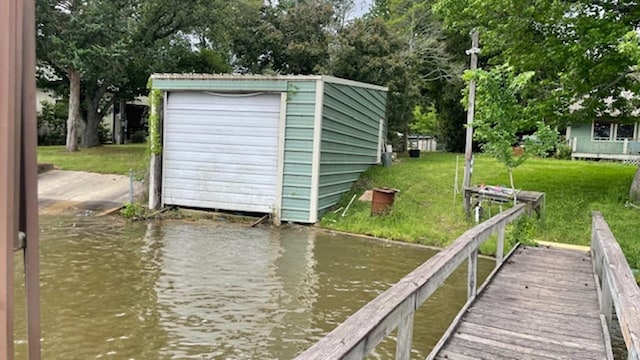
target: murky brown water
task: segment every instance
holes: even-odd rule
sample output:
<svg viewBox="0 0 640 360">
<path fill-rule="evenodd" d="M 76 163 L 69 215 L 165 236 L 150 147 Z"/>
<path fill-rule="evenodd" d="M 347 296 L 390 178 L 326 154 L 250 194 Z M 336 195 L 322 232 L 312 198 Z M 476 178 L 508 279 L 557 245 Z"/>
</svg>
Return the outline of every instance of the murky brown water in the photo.
<svg viewBox="0 0 640 360">
<path fill-rule="evenodd" d="M 341 235 L 333 235 L 301 227 L 277 229 L 255 228 L 219 222 L 168 221 L 155 223 L 129 223 L 113 218 L 46 218 L 41 218 L 42 347 L 45 359 L 289 359 L 303 351 L 358 309 L 434 254 L 431 250 Z M 415 320 L 414 358 L 423 358 L 437 341 L 464 302 L 466 295 L 466 264 L 421 308 Z M 17 359 L 26 359 L 22 287 L 17 285 L 16 345 Z M 373 358 L 391 359 L 395 351 L 395 340 L 390 338 L 376 349 Z M 492 262 L 480 259 L 479 266 L 482 279 L 491 270 Z M 22 280 L 18 275 L 15 283 L 20 284 Z"/>
</svg>

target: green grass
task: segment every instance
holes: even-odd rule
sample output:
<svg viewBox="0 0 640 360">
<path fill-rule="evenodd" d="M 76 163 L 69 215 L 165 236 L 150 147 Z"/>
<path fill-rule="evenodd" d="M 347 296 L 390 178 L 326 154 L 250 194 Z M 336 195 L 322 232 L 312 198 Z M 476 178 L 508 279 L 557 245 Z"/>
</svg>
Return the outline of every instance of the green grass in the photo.
<svg viewBox="0 0 640 360">
<path fill-rule="evenodd" d="M 66 152 L 64 146 L 38 146 L 38 163 L 51 163 L 58 169 L 66 170 L 83 171 L 110 174 L 118 174 L 125 175 L 129 173 L 129 169 L 133 169 L 136 174 L 141 174 L 147 167 L 146 144 L 129 144 L 125 145 L 104 145 L 99 147 L 84 149 L 80 149 L 76 152 Z"/>
<path fill-rule="evenodd" d="M 514 171 L 514 182 L 518 189 L 546 192 L 546 207 L 543 219 L 533 225 L 529 222 L 510 231 L 520 237 L 532 236 L 539 240 L 585 245 L 589 245 L 591 237 L 591 212 L 597 210 L 603 213 L 632 267 L 640 269 L 640 245 L 637 240 L 640 236 L 640 210 L 624 207 L 628 192 L 636 167 L 614 163 L 558 160 L 552 159 L 530 159 Z M 390 187 L 399 189 L 393 209 L 389 215 L 382 217 L 370 217 L 370 203 L 354 201 L 344 218 L 340 213 L 328 213 L 321 221 L 321 227 L 437 246 L 445 246 L 474 224 L 467 221 L 462 208 L 462 199 L 459 194 L 454 205 L 453 193 L 456 163 L 456 154 L 428 153 L 418 159 L 404 158 L 390 168 L 374 167 L 363 175 L 351 195 L 344 197 L 338 206 L 345 206 L 355 192 L 360 195 L 363 190 L 378 187 Z M 476 157 L 472 184 L 509 185 L 508 174 L 504 167 L 491 158 L 482 155 Z M 459 155 L 459 182 L 462 182 L 464 156 Z M 482 252 L 491 252 L 493 247 L 489 244 Z"/>
</svg>

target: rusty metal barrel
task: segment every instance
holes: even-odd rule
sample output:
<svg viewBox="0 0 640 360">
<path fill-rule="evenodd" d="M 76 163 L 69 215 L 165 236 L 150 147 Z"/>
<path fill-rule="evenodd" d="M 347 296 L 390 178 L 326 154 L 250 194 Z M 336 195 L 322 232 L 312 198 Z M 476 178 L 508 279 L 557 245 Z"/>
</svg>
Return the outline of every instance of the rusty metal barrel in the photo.
<svg viewBox="0 0 640 360">
<path fill-rule="evenodd" d="M 386 188 L 377 188 L 373 189 L 371 210 L 371 215 L 384 215 L 388 213 L 391 209 L 394 203 L 395 195 L 398 190 L 394 189 Z"/>
</svg>

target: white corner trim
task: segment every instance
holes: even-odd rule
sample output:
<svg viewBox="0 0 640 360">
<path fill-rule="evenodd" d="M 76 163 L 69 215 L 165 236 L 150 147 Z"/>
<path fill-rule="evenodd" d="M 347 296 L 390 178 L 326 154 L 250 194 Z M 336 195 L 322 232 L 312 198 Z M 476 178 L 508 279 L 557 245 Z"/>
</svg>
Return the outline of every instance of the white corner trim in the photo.
<svg viewBox="0 0 640 360">
<path fill-rule="evenodd" d="M 163 91 L 163 103 L 158 115 L 159 117 L 160 133 L 162 146 L 162 150 L 160 154 L 161 168 L 161 174 L 160 179 L 161 183 L 160 190 L 161 188 L 160 197 L 160 207 L 163 208 L 165 207 L 165 183 L 164 179 L 165 171 L 165 164 L 164 157 L 166 142 L 166 136 L 164 136 L 164 131 L 166 126 L 168 103 L 169 91 Z"/>
<path fill-rule="evenodd" d="M 316 81 L 315 107 L 314 116 L 314 129 L 313 142 L 312 165 L 309 217 L 310 223 L 314 223 L 318 220 L 319 187 L 320 168 L 321 150 L 322 130 L 323 104 L 324 92 L 324 81 L 321 79 Z"/>
<path fill-rule="evenodd" d="M 287 103 L 287 92 L 283 92 L 281 95 L 280 112 L 279 119 L 278 142 L 277 177 L 277 187 L 276 198 L 273 223 L 280 226 L 282 211 L 282 204 L 284 180 L 284 157 L 285 143 L 286 125 Z"/>
<path fill-rule="evenodd" d="M 377 158 L 377 164 L 381 164 L 382 162 L 382 149 L 385 144 L 384 143 L 383 139 L 384 123 L 384 119 L 380 117 L 379 122 L 379 132 L 378 137 Z"/>
</svg>

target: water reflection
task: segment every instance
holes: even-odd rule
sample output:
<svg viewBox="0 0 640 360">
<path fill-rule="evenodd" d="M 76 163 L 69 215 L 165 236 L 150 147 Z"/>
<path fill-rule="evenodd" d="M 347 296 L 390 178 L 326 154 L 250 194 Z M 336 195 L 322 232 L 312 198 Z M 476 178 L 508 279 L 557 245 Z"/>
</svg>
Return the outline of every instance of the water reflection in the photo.
<svg viewBox="0 0 640 360">
<path fill-rule="evenodd" d="M 301 227 L 277 229 L 211 222 L 168 221 L 155 223 L 129 223 L 116 219 L 92 218 L 42 218 L 41 256 L 43 359 L 284 359 L 294 357 L 433 254 L 430 250 L 341 235 L 333 235 Z M 421 309 L 415 325 L 414 356 L 423 359 L 465 300 L 466 272 L 460 271 Z M 18 359 L 26 359 L 21 277 L 17 276 L 16 350 Z M 376 358 L 392 358 L 395 344 L 392 338 L 385 341 L 372 355 Z M 490 261 L 480 261 L 481 273 L 487 274 L 491 266 Z"/>
</svg>

